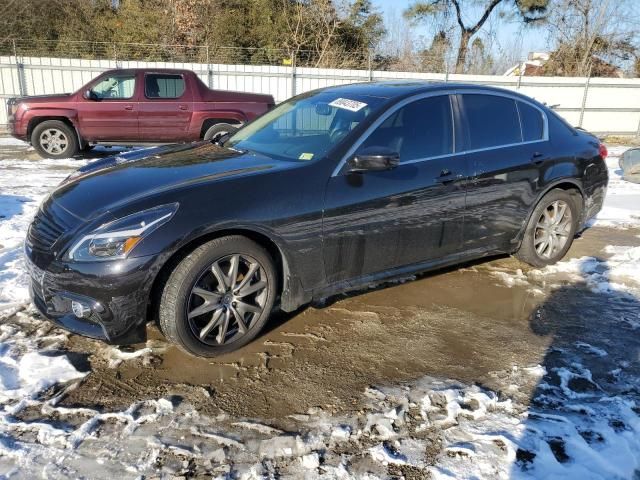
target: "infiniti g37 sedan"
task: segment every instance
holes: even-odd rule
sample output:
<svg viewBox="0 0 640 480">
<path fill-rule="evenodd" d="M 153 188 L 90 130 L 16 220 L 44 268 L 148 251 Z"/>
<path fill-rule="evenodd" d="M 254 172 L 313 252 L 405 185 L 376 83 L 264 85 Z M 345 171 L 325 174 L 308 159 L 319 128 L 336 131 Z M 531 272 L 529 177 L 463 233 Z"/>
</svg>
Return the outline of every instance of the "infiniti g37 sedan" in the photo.
<svg viewBox="0 0 640 480">
<path fill-rule="evenodd" d="M 565 255 L 574 237 L 602 207 L 608 180 L 604 147 L 593 135 L 573 128 L 547 107 L 523 95 L 499 89 L 447 83 L 394 82 L 340 86 L 305 93 L 280 104 L 232 135 L 205 142 L 137 151 L 91 163 L 70 176 L 43 202 L 30 226 L 25 244 L 33 301 L 43 315 L 71 331 L 120 345 L 144 340 L 147 320 L 155 319 L 166 337 L 193 355 L 210 356 L 236 349 L 255 338 L 275 307 L 291 312 L 313 301 L 378 282 L 496 254 L 512 254 L 538 268 L 558 261 Z"/>
</svg>

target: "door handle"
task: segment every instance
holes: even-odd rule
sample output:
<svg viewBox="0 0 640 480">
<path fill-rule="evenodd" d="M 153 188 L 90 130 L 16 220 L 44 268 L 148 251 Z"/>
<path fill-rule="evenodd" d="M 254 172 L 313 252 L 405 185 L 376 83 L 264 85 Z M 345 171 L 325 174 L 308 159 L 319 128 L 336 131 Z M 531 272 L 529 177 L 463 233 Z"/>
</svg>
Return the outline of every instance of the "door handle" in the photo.
<svg viewBox="0 0 640 480">
<path fill-rule="evenodd" d="M 125 104 L 124 109 L 129 111 L 133 110 L 133 105 L 126 105 Z"/>
<path fill-rule="evenodd" d="M 180 105 L 177 107 L 181 110 L 187 110 L 188 108 L 188 106 L 186 105 L 182 105 L 184 104 Z"/>
</svg>

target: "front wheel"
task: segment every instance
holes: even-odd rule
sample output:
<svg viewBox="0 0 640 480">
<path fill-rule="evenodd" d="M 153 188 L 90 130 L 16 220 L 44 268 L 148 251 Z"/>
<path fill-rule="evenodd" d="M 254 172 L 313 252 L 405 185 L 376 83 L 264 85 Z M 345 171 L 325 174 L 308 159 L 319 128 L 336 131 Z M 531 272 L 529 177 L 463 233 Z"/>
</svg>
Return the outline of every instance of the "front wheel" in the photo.
<svg viewBox="0 0 640 480">
<path fill-rule="evenodd" d="M 64 122 L 57 120 L 48 120 L 37 125 L 33 130 L 31 137 L 31 141 L 32 145 L 41 156 L 46 158 L 59 159 L 72 157 L 76 155 L 79 149 L 77 136 L 75 130 Z"/>
<path fill-rule="evenodd" d="M 210 241 L 197 248 L 181 261 L 169 277 L 161 298 L 159 316 L 160 329 L 168 339 L 193 355 L 209 357 L 235 350 L 253 340 L 268 320 L 276 295 L 276 276 L 274 264 L 268 252 L 256 243 L 242 236 L 227 236 Z"/>
<path fill-rule="evenodd" d="M 555 189 L 546 194 L 540 201 L 534 210 L 528 222 L 520 248 L 515 256 L 524 262 L 536 267 L 542 267 L 556 263 L 564 257 L 572 243 L 578 226 L 579 208 L 575 199 L 569 192 L 559 189 Z"/>
</svg>

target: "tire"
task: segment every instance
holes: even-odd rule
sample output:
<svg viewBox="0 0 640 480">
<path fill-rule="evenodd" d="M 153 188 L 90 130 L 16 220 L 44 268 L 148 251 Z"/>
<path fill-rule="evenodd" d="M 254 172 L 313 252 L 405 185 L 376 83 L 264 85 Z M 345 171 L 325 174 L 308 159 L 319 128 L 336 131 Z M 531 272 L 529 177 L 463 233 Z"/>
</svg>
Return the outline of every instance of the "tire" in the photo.
<svg viewBox="0 0 640 480">
<path fill-rule="evenodd" d="M 535 267 L 544 267 L 555 263 L 562 259 L 570 248 L 577 230 L 580 213 L 580 207 L 574 195 L 564 190 L 554 189 L 547 193 L 539 202 L 531 214 L 519 250 L 514 254 L 518 259 Z M 567 219 L 567 212 L 571 216 Z"/>
<path fill-rule="evenodd" d="M 47 120 L 37 125 L 33 130 L 31 136 L 31 144 L 42 157 L 54 159 L 70 158 L 78 154 L 79 149 L 77 136 L 75 130 L 64 122 L 57 120 Z M 53 138 L 54 142 L 46 141 Z"/>
<path fill-rule="evenodd" d="M 235 133 L 238 129 L 238 127 L 227 123 L 218 123 L 213 125 L 207 129 L 203 137 L 204 140 L 212 140 L 217 136 L 221 136 L 227 134 L 231 134 Z"/>
<path fill-rule="evenodd" d="M 253 340 L 262 329 L 269 317 L 276 297 L 277 276 L 273 260 L 266 250 L 246 237 L 234 235 L 215 239 L 200 246 L 184 258 L 170 274 L 161 296 L 159 311 L 159 326 L 166 338 L 187 352 L 196 356 L 211 357 L 238 349 Z M 232 275 L 234 258 L 236 258 L 235 292 L 226 286 Z M 253 265 L 257 265 L 255 272 L 251 274 Z M 257 291 L 242 296 L 253 289 Z M 238 318 L 242 319 L 243 329 Z M 217 273 L 213 268 L 217 264 Z"/>
</svg>

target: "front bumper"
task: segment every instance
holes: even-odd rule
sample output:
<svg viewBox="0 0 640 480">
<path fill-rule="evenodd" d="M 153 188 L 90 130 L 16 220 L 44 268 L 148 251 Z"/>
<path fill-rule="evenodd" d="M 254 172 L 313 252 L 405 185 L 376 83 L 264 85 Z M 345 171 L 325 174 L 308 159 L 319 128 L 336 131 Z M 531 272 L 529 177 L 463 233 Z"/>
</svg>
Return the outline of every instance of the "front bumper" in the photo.
<svg viewBox="0 0 640 480">
<path fill-rule="evenodd" d="M 47 256 L 25 248 L 25 261 L 30 278 L 30 292 L 34 305 L 45 317 L 63 328 L 78 334 L 102 340 L 108 343 L 121 345 L 143 342 L 146 338 L 147 307 L 152 284 L 158 269 L 157 256 L 134 258 L 113 262 L 67 263 L 56 260 L 48 261 Z M 78 318 L 71 309 L 73 300 L 92 307 L 88 318 Z"/>
</svg>

